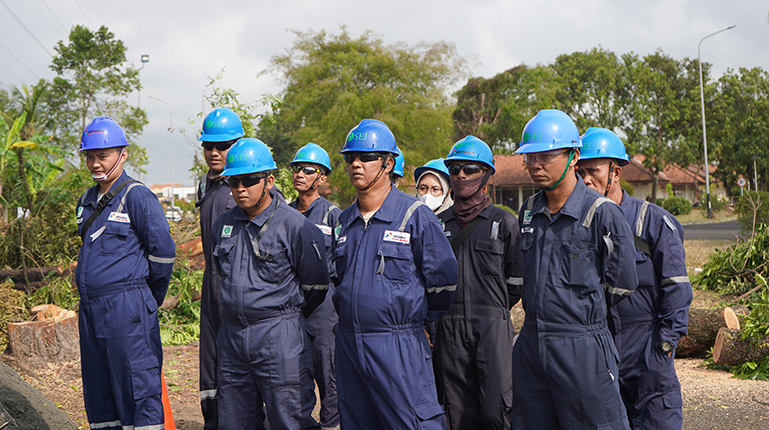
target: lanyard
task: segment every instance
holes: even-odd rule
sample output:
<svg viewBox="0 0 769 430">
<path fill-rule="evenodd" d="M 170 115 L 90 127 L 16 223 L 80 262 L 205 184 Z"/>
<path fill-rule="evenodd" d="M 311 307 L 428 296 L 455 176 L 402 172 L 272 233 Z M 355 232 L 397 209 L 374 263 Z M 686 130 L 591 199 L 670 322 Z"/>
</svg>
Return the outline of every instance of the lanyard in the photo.
<svg viewBox="0 0 769 430">
<path fill-rule="evenodd" d="M 272 213 L 258 232 L 256 237 L 254 237 L 249 229 L 250 220 L 246 221 L 246 230 L 249 236 L 253 249 L 255 255 L 258 260 L 265 261 L 272 261 L 272 255 L 266 253 L 262 253 L 259 248 L 258 241 L 263 237 L 267 230 L 277 210 L 280 201 L 276 201 L 276 206 Z"/>
</svg>

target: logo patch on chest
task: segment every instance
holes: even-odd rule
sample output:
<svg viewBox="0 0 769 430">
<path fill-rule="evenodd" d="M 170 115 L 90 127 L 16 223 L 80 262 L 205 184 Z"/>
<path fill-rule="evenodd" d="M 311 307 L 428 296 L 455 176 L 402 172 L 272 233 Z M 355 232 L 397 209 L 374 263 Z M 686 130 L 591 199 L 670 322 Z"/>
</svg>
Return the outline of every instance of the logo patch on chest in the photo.
<svg viewBox="0 0 769 430">
<path fill-rule="evenodd" d="M 530 224 L 532 220 L 531 210 L 525 210 L 524 213 L 523 224 L 526 225 Z"/>
<path fill-rule="evenodd" d="M 397 231 L 386 230 L 384 234 L 383 240 L 393 242 L 405 244 L 410 244 L 410 233 L 403 232 Z"/>
<path fill-rule="evenodd" d="M 108 221 L 112 221 L 124 223 L 130 223 L 130 219 L 127 213 L 111 212 L 108 218 Z"/>
<path fill-rule="evenodd" d="M 230 225 L 224 225 L 223 228 L 221 235 L 221 237 L 226 238 L 230 238 L 232 233 L 232 229 L 234 227 Z"/>
</svg>

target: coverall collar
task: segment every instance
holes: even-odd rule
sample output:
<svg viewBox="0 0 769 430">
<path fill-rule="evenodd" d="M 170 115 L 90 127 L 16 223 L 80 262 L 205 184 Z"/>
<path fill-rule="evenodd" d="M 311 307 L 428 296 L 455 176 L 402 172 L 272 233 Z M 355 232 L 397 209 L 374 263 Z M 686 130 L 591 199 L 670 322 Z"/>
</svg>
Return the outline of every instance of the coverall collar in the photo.
<svg viewBox="0 0 769 430">
<path fill-rule="evenodd" d="M 388 223 L 393 222 L 398 213 L 399 206 L 396 201 L 398 198 L 397 194 L 398 188 L 393 184 L 391 184 L 391 189 L 381 206 L 376 212 L 372 218 Z M 357 219 L 362 219 L 362 215 L 356 201 L 352 206 L 353 210 L 353 216 L 349 217 L 341 226 L 345 229 Z"/>
<path fill-rule="evenodd" d="M 581 217 L 584 199 L 589 189 L 585 184 L 583 180 L 580 176 L 577 176 L 577 184 L 559 211 L 559 214 L 569 216 L 578 221 Z M 547 203 L 545 192 L 540 192 L 533 202 L 532 209 L 532 215 L 539 213 L 542 213 L 549 218 L 551 217 Z"/>
</svg>

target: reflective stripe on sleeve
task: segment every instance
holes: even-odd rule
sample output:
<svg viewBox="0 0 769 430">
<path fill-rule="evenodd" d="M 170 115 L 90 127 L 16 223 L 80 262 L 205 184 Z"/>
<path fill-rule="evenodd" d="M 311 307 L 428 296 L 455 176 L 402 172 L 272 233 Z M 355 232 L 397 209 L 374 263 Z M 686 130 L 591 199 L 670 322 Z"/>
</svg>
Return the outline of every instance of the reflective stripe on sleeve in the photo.
<svg viewBox="0 0 769 430">
<path fill-rule="evenodd" d="M 413 213 L 419 206 L 423 205 L 425 204 L 420 201 L 416 201 L 411 205 L 405 213 L 402 221 L 400 226 L 399 227 L 398 231 L 404 231 L 407 223 Z"/>
<path fill-rule="evenodd" d="M 613 287 L 606 283 L 605 288 L 606 292 L 607 292 L 614 295 L 621 296 L 628 296 L 634 292 L 634 290 L 622 289 L 623 288 Z"/>
<path fill-rule="evenodd" d="M 155 424 L 157 425 L 152 425 L 137 427 L 131 426 L 123 427 L 123 430 L 164 430 L 166 425 L 162 424 Z"/>
<path fill-rule="evenodd" d="M 435 287 L 429 288 L 426 290 L 428 294 L 439 293 L 443 291 L 455 291 L 457 286 L 456 283 L 455 285 L 451 285 L 440 287 Z"/>
<path fill-rule="evenodd" d="M 319 290 L 324 290 L 328 289 L 328 284 L 318 285 L 307 285 L 301 284 L 301 288 L 306 291 Z"/>
<path fill-rule="evenodd" d="M 507 284 L 514 285 L 523 285 L 523 278 L 521 277 L 509 277 L 507 280 Z"/>
<path fill-rule="evenodd" d="M 661 285 L 668 285 L 678 283 L 689 283 L 689 277 L 687 276 L 675 276 L 677 277 L 673 277 L 662 279 L 661 281 Z"/>
<path fill-rule="evenodd" d="M 217 397 L 217 389 L 214 389 L 210 390 L 206 390 L 200 391 L 200 398 L 201 400 L 214 399 Z"/>
<path fill-rule="evenodd" d="M 635 236 L 642 237 L 643 228 L 645 221 L 649 205 L 649 201 L 644 201 L 640 210 L 638 218 L 636 224 L 636 229 Z"/>
<path fill-rule="evenodd" d="M 613 201 L 608 198 L 604 197 L 600 197 L 595 200 L 587 213 L 583 222 L 583 227 L 590 228 L 596 211 L 597 211 L 598 207 L 604 203 L 611 202 Z"/>
<path fill-rule="evenodd" d="M 152 255 L 148 255 L 148 260 L 152 262 L 164 264 L 170 264 L 174 263 L 175 258 L 171 258 L 157 257 Z"/>
<path fill-rule="evenodd" d="M 93 423 L 88 423 L 90 424 L 90 428 L 93 429 L 106 428 L 119 426 L 122 427 L 122 424 L 120 420 L 116 420 L 116 421 L 107 422 Z"/>
</svg>

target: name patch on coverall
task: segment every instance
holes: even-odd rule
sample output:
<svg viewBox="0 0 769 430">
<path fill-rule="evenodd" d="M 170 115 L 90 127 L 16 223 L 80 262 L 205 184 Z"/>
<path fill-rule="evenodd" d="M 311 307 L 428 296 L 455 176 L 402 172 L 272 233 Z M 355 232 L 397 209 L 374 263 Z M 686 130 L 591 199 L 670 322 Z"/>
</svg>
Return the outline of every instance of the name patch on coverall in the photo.
<svg viewBox="0 0 769 430">
<path fill-rule="evenodd" d="M 130 219 L 127 213 L 111 212 L 108 218 L 108 221 L 113 221 L 125 223 L 130 223 Z"/>
<path fill-rule="evenodd" d="M 320 225 L 316 224 L 316 227 L 318 227 L 324 235 L 330 236 L 332 233 L 332 229 L 330 226 L 324 225 Z"/>
<path fill-rule="evenodd" d="M 410 244 L 410 233 L 390 230 L 386 230 L 384 234 L 383 240 L 393 242 L 405 244 Z"/>
</svg>

